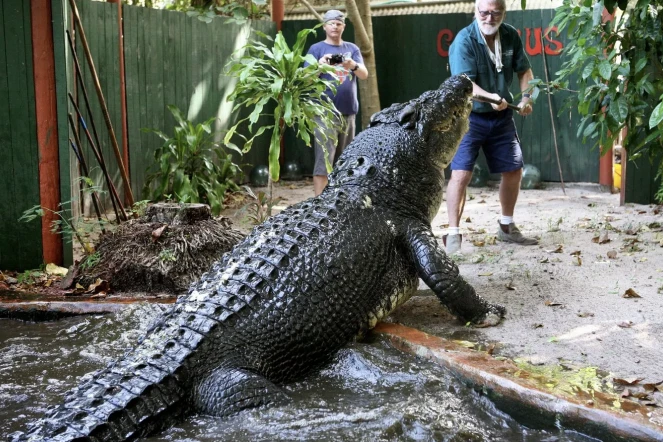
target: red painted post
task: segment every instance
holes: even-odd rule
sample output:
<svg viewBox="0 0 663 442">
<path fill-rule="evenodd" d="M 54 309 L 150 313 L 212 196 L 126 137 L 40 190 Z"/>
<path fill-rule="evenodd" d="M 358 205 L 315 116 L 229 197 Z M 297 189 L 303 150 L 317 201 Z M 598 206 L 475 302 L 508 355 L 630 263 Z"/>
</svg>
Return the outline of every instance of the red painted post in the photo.
<svg viewBox="0 0 663 442">
<path fill-rule="evenodd" d="M 602 186 L 606 186 L 611 193 L 612 193 L 614 183 L 613 178 L 613 150 L 611 145 L 610 148 L 604 154 L 600 156 L 599 165 L 599 184 Z M 603 23 L 613 20 L 614 16 L 608 13 L 607 9 L 603 9 L 602 18 Z M 602 152 L 605 146 L 600 146 Z"/>
<path fill-rule="evenodd" d="M 272 21 L 276 22 L 277 31 L 281 31 L 282 26 L 282 22 L 284 18 L 284 0 L 271 0 L 271 15 Z"/>
<path fill-rule="evenodd" d="M 282 28 L 282 22 L 284 18 L 284 0 L 271 0 L 271 15 L 272 21 L 276 23 L 277 32 L 280 32 Z M 284 122 L 282 118 L 279 123 L 281 130 L 279 162 L 282 167 L 285 160 L 285 145 L 284 140 L 285 138 L 283 132 Z"/>
<path fill-rule="evenodd" d="M 40 200 L 41 206 L 55 211 L 59 211 L 60 196 L 59 155 L 56 96 L 55 68 L 51 0 L 30 0 L 31 20 L 31 29 L 33 52 L 33 70 L 35 93 L 35 107 L 39 161 L 39 178 Z M 63 245 L 61 236 L 51 233 L 51 223 L 58 217 L 47 211 L 42 219 L 42 227 L 41 232 L 43 248 L 43 259 L 45 263 L 54 263 L 59 265 L 63 264 Z"/>
<path fill-rule="evenodd" d="M 122 152 L 123 160 L 129 174 L 131 169 L 128 145 L 127 109 L 126 96 L 126 82 L 125 67 L 123 25 L 123 8 L 121 0 L 108 0 L 108 2 L 117 4 L 118 14 L 119 53 L 119 65 L 120 95 L 122 138 Z M 127 188 L 124 193 L 125 204 L 130 205 Z"/>
</svg>

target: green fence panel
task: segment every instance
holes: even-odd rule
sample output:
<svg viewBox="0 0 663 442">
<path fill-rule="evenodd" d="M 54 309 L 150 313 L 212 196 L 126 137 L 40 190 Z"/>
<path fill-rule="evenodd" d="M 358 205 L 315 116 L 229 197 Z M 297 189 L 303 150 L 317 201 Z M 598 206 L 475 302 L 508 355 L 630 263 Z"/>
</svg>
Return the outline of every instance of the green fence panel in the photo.
<svg viewBox="0 0 663 442">
<path fill-rule="evenodd" d="M 29 2 L 13 1 L 0 3 L 0 190 L 3 196 L 3 205 L 0 211 L 0 269 L 16 269 L 21 270 L 38 267 L 42 262 L 43 251 L 41 241 L 41 224 L 38 220 L 30 223 L 19 223 L 18 219 L 26 209 L 39 204 L 40 200 L 39 190 L 38 147 L 36 137 L 35 99 L 33 75 L 30 6 Z"/>
<path fill-rule="evenodd" d="M 645 155 L 633 161 L 629 160 L 626 165 L 626 170 L 625 179 L 622 184 L 625 188 L 624 200 L 626 203 L 649 204 L 656 203 L 655 195 L 661 187 L 662 183 L 660 175 L 657 178 L 658 166 L 663 160 L 663 154 L 651 156 Z"/>
<path fill-rule="evenodd" d="M 122 150 L 122 129 L 120 100 L 119 39 L 117 5 L 113 3 L 85 1 L 78 0 L 77 6 L 100 84 L 118 145 Z M 122 180 L 110 134 L 102 109 L 102 105 L 95 88 L 92 71 L 86 57 L 80 37 L 74 32 L 77 56 L 81 67 L 83 81 L 90 101 L 91 113 L 86 109 L 82 91 L 77 82 L 74 95 L 93 140 L 97 144 L 93 128 L 96 128 L 100 150 L 107 169 L 119 194 L 123 192 Z M 112 206 L 108 197 L 108 189 L 100 166 L 91 149 L 82 126 L 79 124 L 79 133 L 83 147 L 83 152 L 90 171 L 90 178 L 105 191 L 101 198 L 103 211 L 112 212 Z M 70 110 L 75 119 L 75 110 L 70 106 Z M 87 203 L 89 208 L 90 199 Z"/>
<path fill-rule="evenodd" d="M 437 88 L 450 74 L 448 64 L 448 48 L 456 34 L 472 21 L 472 14 L 455 13 L 451 14 L 431 14 L 373 17 L 373 27 L 379 91 L 382 108 L 412 99 L 427 90 Z M 557 134 L 557 141 L 564 180 L 579 182 L 598 182 L 598 150 L 583 144 L 575 136 L 579 119 L 575 109 L 558 116 L 565 96 L 561 93 L 552 97 L 553 118 Z M 549 75 L 552 79 L 564 60 L 558 53 L 566 41 L 554 31 L 542 44 L 541 40 L 554 14 L 554 10 L 509 11 L 507 22 L 521 31 L 535 77 L 546 79 L 543 67 L 543 56 L 545 52 Z M 515 117 L 521 140 L 525 163 L 537 165 L 545 181 L 560 181 L 553 138 L 550 110 L 546 96 L 542 94 L 537 101 L 534 114 L 527 118 Z M 306 173 L 312 172 L 313 152 L 289 134 L 285 158 L 298 160 Z M 316 26 L 316 21 L 284 21 L 283 33 L 289 43 L 293 44 L 296 33 L 303 28 Z M 307 47 L 324 38 L 324 33 L 320 28 L 317 39 L 309 38 Z M 352 42 L 353 30 L 349 25 L 344 34 L 344 39 Z M 519 93 L 517 81 L 513 82 L 513 93 Z"/>
<path fill-rule="evenodd" d="M 216 19 L 209 24 L 179 12 L 124 6 L 125 55 L 131 180 L 134 193 L 141 196 L 146 179 L 146 172 L 153 163 L 153 153 L 163 142 L 156 134 L 143 132 L 143 128 L 153 128 L 172 134 L 176 123 L 167 107 L 170 103 L 178 106 L 187 117 L 197 123 L 216 116 L 214 128 L 219 132 L 218 139 L 222 138 L 222 131 L 230 127 L 238 119 L 238 112 L 232 113 L 232 104 L 225 100 L 234 87 L 234 81 L 223 74 L 226 65 L 234 51 L 245 44 L 250 35 L 250 28 L 234 24 L 227 24 L 224 19 Z M 241 164 L 257 164 L 263 157 L 267 158 L 269 136 L 264 136 L 254 144 L 251 152 L 235 160 Z M 251 28 L 261 31 L 269 35 L 275 35 L 275 25 L 270 21 L 251 22 Z"/>
</svg>

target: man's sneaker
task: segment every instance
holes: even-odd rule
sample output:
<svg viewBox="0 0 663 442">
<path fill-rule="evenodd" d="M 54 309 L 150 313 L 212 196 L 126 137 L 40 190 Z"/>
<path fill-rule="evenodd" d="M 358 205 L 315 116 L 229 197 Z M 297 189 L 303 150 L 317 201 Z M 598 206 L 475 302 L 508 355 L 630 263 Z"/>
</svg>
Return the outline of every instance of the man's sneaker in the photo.
<svg viewBox="0 0 663 442">
<path fill-rule="evenodd" d="M 508 226 L 501 224 L 498 220 L 499 227 L 497 235 L 497 239 L 500 241 L 518 244 L 523 245 L 537 245 L 539 242 L 539 240 L 535 238 L 530 238 L 523 236 L 519 230 L 514 223 L 510 223 Z M 507 232 L 503 231 L 507 229 Z"/>
<path fill-rule="evenodd" d="M 451 255 L 455 253 L 460 251 L 461 244 L 462 240 L 462 234 L 453 234 L 451 235 L 443 235 L 443 243 L 444 243 L 447 255 Z"/>
</svg>

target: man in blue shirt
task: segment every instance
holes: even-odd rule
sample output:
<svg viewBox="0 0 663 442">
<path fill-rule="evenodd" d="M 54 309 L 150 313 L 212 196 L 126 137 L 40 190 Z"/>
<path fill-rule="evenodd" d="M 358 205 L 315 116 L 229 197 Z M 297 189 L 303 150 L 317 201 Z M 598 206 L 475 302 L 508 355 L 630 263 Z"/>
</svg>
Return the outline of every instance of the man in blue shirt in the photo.
<svg viewBox="0 0 663 442">
<path fill-rule="evenodd" d="M 452 172 L 446 194 L 449 223 L 447 234 L 443 237 L 448 255 L 460 250 L 462 237 L 459 231 L 459 224 L 463 210 L 466 192 L 479 151 L 482 147 L 491 173 L 500 173 L 502 177 L 499 190 L 501 210 L 497 240 L 524 245 L 539 244 L 537 239 L 525 237 L 516 226 L 513 217 L 519 192 L 523 166 L 522 153 L 513 117 L 513 111 L 507 108 L 507 103 L 513 103 L 513 97 L 508 89 L 516 72 L 522 94 L 518 113 L 522 116 L 528 116 L 532 111 L 529 92 L 529 81 L 534 78 L 521 41 L 516 29 L 503 22 L 506 15 L 506 0 L 475 0 L 475 21 L 459 32 L 450 48 L 449 61 L 452 75 L 465 74 L 474 82 L 473 93 L 498 100 L 501 104 L 474 103 L 468 132 L 463 139 L 451 164 Z"/>
<path fill-rule="evenodd" d="M 330 90 L 326 91 L 344 120 L 331 128 L 318 127 L 314 139 L 315 162 L 313 173 L 313 180 L 315 195 L 319 195 L 324 189 L 328 183 L 327 172 L 323 148 L 327 149 L 329 161 L 333 163 L 335 159 L 339 157 L 345 147 L 352 142 L 355 134 L 355 117 L 358 111 L 357 88 L 357 78 L 366 79 L 369 73 L 363 63 L 363 58 L 359 49 L 354 43 L 342 41 L 342 34 L 345 28 L 345 17 L 343 13 L 337 10 L 328 10 L 323 17 L 323 28 L 326 34 L 326 39 L 312 45 L 308 52 L 316 58 L 319 64 L 325 64 L 337 66 L 337 75 L 340 83 L 336 85 L 336 92 L 334 96 Z M 321 130 L 326 131 L 327 138 L 319 136 Z M 336 137 L 329 131 L 337 131 Z M 332 79 L 331 75 L 326 75 L 328 79 Z M 341 61 L 334 60 L 341 57 Z"/>
</svg>

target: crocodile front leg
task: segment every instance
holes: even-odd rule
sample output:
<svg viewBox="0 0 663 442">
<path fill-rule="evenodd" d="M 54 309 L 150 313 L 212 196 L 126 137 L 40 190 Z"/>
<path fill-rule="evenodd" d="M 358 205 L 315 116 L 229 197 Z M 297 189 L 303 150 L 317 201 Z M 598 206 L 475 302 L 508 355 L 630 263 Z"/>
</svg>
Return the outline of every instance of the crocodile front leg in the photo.
<svg viewBox="0 0 663 442">
<path fill-rule="evenodd" d="M 413 225 L 407 230 L 407 243 L 419 276 L 433 291 L 439 299 L 452 313 L 464 321 L 470 321 L 476 326 L 482 327 L 497 325 L 507 310 L 502 305 L 490 303 L 476 293 L 473 287 L 460 276 L 458 268 L 440 247 L 429 227 L 422 225 Z"/>
</svg>

